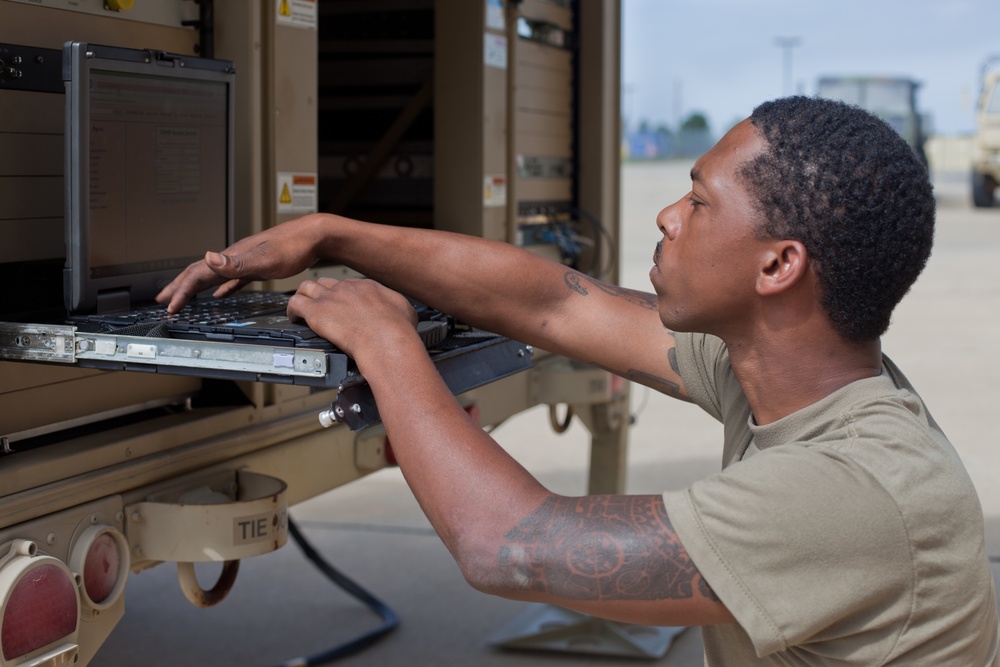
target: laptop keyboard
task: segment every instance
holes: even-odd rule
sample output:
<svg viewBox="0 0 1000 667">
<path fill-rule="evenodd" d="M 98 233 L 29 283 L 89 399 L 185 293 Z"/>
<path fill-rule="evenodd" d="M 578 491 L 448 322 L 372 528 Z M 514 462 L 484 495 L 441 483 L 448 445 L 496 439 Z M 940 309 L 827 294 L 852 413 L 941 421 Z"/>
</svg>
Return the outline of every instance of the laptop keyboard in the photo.
<svg viewBox="0 0 1000 667">
<path fill-rule="evenodd" d="M 285 313 L 289 296 L 287 293 L 275 292 L 247 291 L 223 298 L 198 301 L 186 304 L 178 313 L 169 314 L 164 306 L 156 305 L 120 312 L 101 314 L 90 314 L 85 317 L 86 321 L 113 325 L 126 326 L 157 322 L 205 325 L 221 325 L 242 321 L 266 314 Z"/>
</svg>

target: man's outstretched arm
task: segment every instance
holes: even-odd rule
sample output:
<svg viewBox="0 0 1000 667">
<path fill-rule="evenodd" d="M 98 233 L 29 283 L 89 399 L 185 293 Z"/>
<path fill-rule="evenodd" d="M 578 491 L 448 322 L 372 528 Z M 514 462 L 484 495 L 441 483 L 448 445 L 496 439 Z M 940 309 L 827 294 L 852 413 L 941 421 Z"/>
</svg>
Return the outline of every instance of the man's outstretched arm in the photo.
<svg viewBox="0 0 1000 667">
<path fill-rule="evenodd" d="M 337 281 L 305 282 L 290 302 L 289 310 L 350 354 L 370 384 L 401 471 L 425 514 L 456 560 L 467 580 L 476 588 L 503 597 L 549 603 L 619 621 L 646 624 L 694 625 L 727 622 L 733 619 L 694 565 L 673 529 L 660 495 L 569 497 L 550 493 L 466 415 L 436 372 L 413 328 L 412 312 L 405 299 L 370 280 Z M 329 313 L 360 313 L 362 307 L 369 316 L 336 317 Z"/>
<path fill-rule="evenodd" d="M 547 350 L 591 363 L 674 396 L 687 397 L 671 360 L 673 340 L 660 323 L 655 296 L 611 285 L 511 245 L 467 235 L 366 223 L 331 215 L 315 214 L 282 224 L 238 242 L 222 253 L 207 253 L 205 260 L 194 263 L 160 293 L 158 300 L 175 311 L 196 293 L 217 285 L 220 297 L 254 280 L 293 276 L 322 259 L 339 263 L 474 325 Z"/>
</svg>

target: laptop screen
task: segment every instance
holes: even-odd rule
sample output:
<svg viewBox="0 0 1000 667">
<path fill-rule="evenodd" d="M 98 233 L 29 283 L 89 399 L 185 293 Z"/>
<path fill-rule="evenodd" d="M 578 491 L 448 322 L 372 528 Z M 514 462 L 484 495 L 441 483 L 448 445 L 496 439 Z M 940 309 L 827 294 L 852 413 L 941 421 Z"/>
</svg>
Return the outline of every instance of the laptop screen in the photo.
<svg viewBox="0 0 1000 667">
<path fill-rule="evenodd" d="M 225 247 L 231 237 L 232 186 L 233 72 L 226 62 L 70 42 L 64 52 L 64 74 L 67 96 L 67 308 L 73 312 L 92 310 L 106 302 L 120 308 L 149 300 L 178 272 L 209 249 Z"/>
</svg>

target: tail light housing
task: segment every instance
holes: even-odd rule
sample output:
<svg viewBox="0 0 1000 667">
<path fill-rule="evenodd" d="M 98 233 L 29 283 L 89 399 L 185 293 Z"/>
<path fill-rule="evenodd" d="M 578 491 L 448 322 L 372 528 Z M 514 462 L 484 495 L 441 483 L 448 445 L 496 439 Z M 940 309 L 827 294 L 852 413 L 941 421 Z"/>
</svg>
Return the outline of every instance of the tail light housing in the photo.
<svg viewBox="0 0 1000 667">
<path fill-rule="evenodd" d="M 97 610 L 106 609 L 118 601 L 124 591 L 129 567 L 129 558 L 127 542 L 123 534 L 114 527 L 106 525 L 93 525 L 84 530 L 75 540 L 72 547 L 69 564 L 80 580 L 80 594 L 84 605 Z"/>
<path fill-rule="evenodd" d="M 80 617 L 80 603 L 78 580 L 67 566 L 56 558 L 38 554 L 36 543 L 25 540 L 13 540 L 4 556 L 0 557 L 0 667 L 11 667 L 24 664 L 71 664 L 76 657 Z"/>
</svg>

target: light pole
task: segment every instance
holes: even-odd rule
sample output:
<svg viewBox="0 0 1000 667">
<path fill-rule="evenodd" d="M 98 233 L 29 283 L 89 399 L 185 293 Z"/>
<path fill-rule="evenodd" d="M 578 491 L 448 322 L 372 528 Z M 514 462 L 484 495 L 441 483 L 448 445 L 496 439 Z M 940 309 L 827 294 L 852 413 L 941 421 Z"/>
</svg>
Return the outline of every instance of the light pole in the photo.
<svg viewBox="0 0 1000 667">
<path fill-rule="evenodd" d="M 787 96 L 792 93 L 792 49 L 800 45 L 801 41 L 799 37 L 776 37 L 774 41 L 775 45 L 783 49 L 784 89 L 783 93 Z"/>
</svg>

